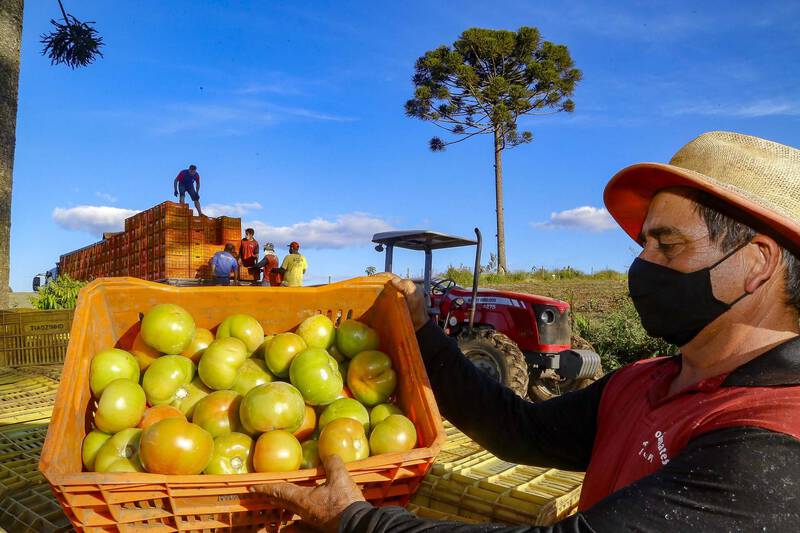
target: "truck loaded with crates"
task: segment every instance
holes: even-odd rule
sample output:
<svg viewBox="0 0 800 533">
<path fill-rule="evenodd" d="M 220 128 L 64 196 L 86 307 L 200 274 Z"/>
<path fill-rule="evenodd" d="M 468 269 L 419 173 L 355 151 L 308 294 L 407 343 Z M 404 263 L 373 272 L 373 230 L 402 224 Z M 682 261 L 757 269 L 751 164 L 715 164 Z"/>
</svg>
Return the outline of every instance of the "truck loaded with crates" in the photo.
<svg viewBox="0 0 800 533">
<path fill-rule="evenodd" d="M 61 256 L 56 268 L 34 277 L 33 286 L 35 290 L 61 275 L 67 275 L 73 279 L 87 281 L 102 277 L 133 277 L 176 285 L 188 285 L 203 284 L 212 278 L 209 261 L 217 251 L 222 251 L 228 242 L 238 248 L 242 236 L 241 219 L 224 216 L 213 218 L 202 216 L 194 216 L 188 205 L 167 201 L 130 217 L 125 220 L 123 232 L 103 233 L 103 240 Z M 240 269 L 239 279 L 253 281 L 252 274 L 246 269 Z"/>
</svg>

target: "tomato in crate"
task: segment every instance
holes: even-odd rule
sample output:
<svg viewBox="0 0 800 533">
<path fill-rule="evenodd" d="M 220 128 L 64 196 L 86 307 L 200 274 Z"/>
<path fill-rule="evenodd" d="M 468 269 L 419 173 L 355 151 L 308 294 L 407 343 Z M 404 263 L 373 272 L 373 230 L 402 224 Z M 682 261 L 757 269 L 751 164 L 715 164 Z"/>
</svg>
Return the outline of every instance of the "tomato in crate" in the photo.
<svg viewBox="0 0 800 533">
<path fill-rule="evenodd" d="M 433 463 L 445 437 L 442 423 L 416 342 L 414 330 L 403 298 L 391 285 L 387 276 L 371 276 L 319 287 L 299 288 L 207 287 L 178 288 L 129 278 L 97 280 L 83 289 L 79 297 L 63 374 L 39 466 L 66 514 L 77 531 L 164 531 L 205 530 L 231 531 L 235 528 L 276 530 L 294 517 L 262 496 L 248 492 L 252 485 L 282 481 L 311 485 L 323 482 L 326 476 L 321 468 L 275 473 L 248 473 L 224 475 L 163 475 L 148 473 L 98 473 L 82 471 L 81 443 L 92 428 L 91 423 L 94 404 L 89 386 L 89 369 L 93 355 L 138 331 L 140 315 L 159 303 L 177 304 L 190 313 L 199 328 L 214 329 L 228 316 L 244 312 L 253 315 L 267 332 L 293 331 L 307 317 L 323 313 L 337 325 L 348 317 L 364 322 L 379 333 L 380 347 L 398 369 L 397 404 L 417 429 L 417 447 L 410 450 L 376 455 L 346 464 L 368 501 L 376 505 L 405 505 Z"/>
</svg>

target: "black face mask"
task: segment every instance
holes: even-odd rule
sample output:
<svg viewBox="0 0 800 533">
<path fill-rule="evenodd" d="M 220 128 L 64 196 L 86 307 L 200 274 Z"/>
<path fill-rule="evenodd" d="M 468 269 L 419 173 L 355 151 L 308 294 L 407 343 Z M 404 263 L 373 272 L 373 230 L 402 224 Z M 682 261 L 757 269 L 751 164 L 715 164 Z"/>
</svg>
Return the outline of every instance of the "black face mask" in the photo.
<svg viewBox="0 0 800 533">
<path fill-rule="evenodd" d="M 713 295 L 710 272 L 746 245 L 745 243 L 733 250 L 711 266 L 689 273 L 685 273 L 638 258 L 631 265 L 628 275 L 629 292 L 645 330 L 651 337 L 659 337 L 672 344 L 683 346 L 699 334 L 701 330 L 749 294 L 746 292 L 731 303 L 722 302 Z"/>
</svg>

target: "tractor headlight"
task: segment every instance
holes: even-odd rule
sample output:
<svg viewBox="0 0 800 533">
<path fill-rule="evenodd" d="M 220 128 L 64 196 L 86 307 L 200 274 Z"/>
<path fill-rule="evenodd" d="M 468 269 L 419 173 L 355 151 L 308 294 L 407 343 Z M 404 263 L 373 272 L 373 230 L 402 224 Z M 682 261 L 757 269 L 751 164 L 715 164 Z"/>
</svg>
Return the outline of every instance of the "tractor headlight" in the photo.
<svg viewBox="0 0 800 533">
<path fill-rule="evenodd" d="M 545 324 L 551 324 L 556 320 L 556 316 L 555 312 L 551 309 L 545 309 L 540 316 L 540 320 Z"/>
<path fill-rule="evenodd" d="M 465 301 L 463 298 L 459 297 L 454 300 L 455 305 L 460 307 L 464 305 Z"/>
</svg>

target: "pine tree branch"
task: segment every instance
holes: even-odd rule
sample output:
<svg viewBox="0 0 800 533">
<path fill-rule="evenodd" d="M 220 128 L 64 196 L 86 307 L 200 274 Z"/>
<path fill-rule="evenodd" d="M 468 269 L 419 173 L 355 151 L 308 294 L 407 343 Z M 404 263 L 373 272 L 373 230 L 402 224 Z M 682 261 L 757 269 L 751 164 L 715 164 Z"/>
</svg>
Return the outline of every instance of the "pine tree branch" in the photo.
<svg viewBox="0 0 800 533">
<path fill-rule="evenodd" d="M 444 143 L 444 146 L 448 146 L 462 142 L 470 138 L 480 134 L 486 133 L 488 132 L 490 128 L 488 128 L 483 130 L 468 134 L 461 138 L 457 140 Z"/>
</svg>

